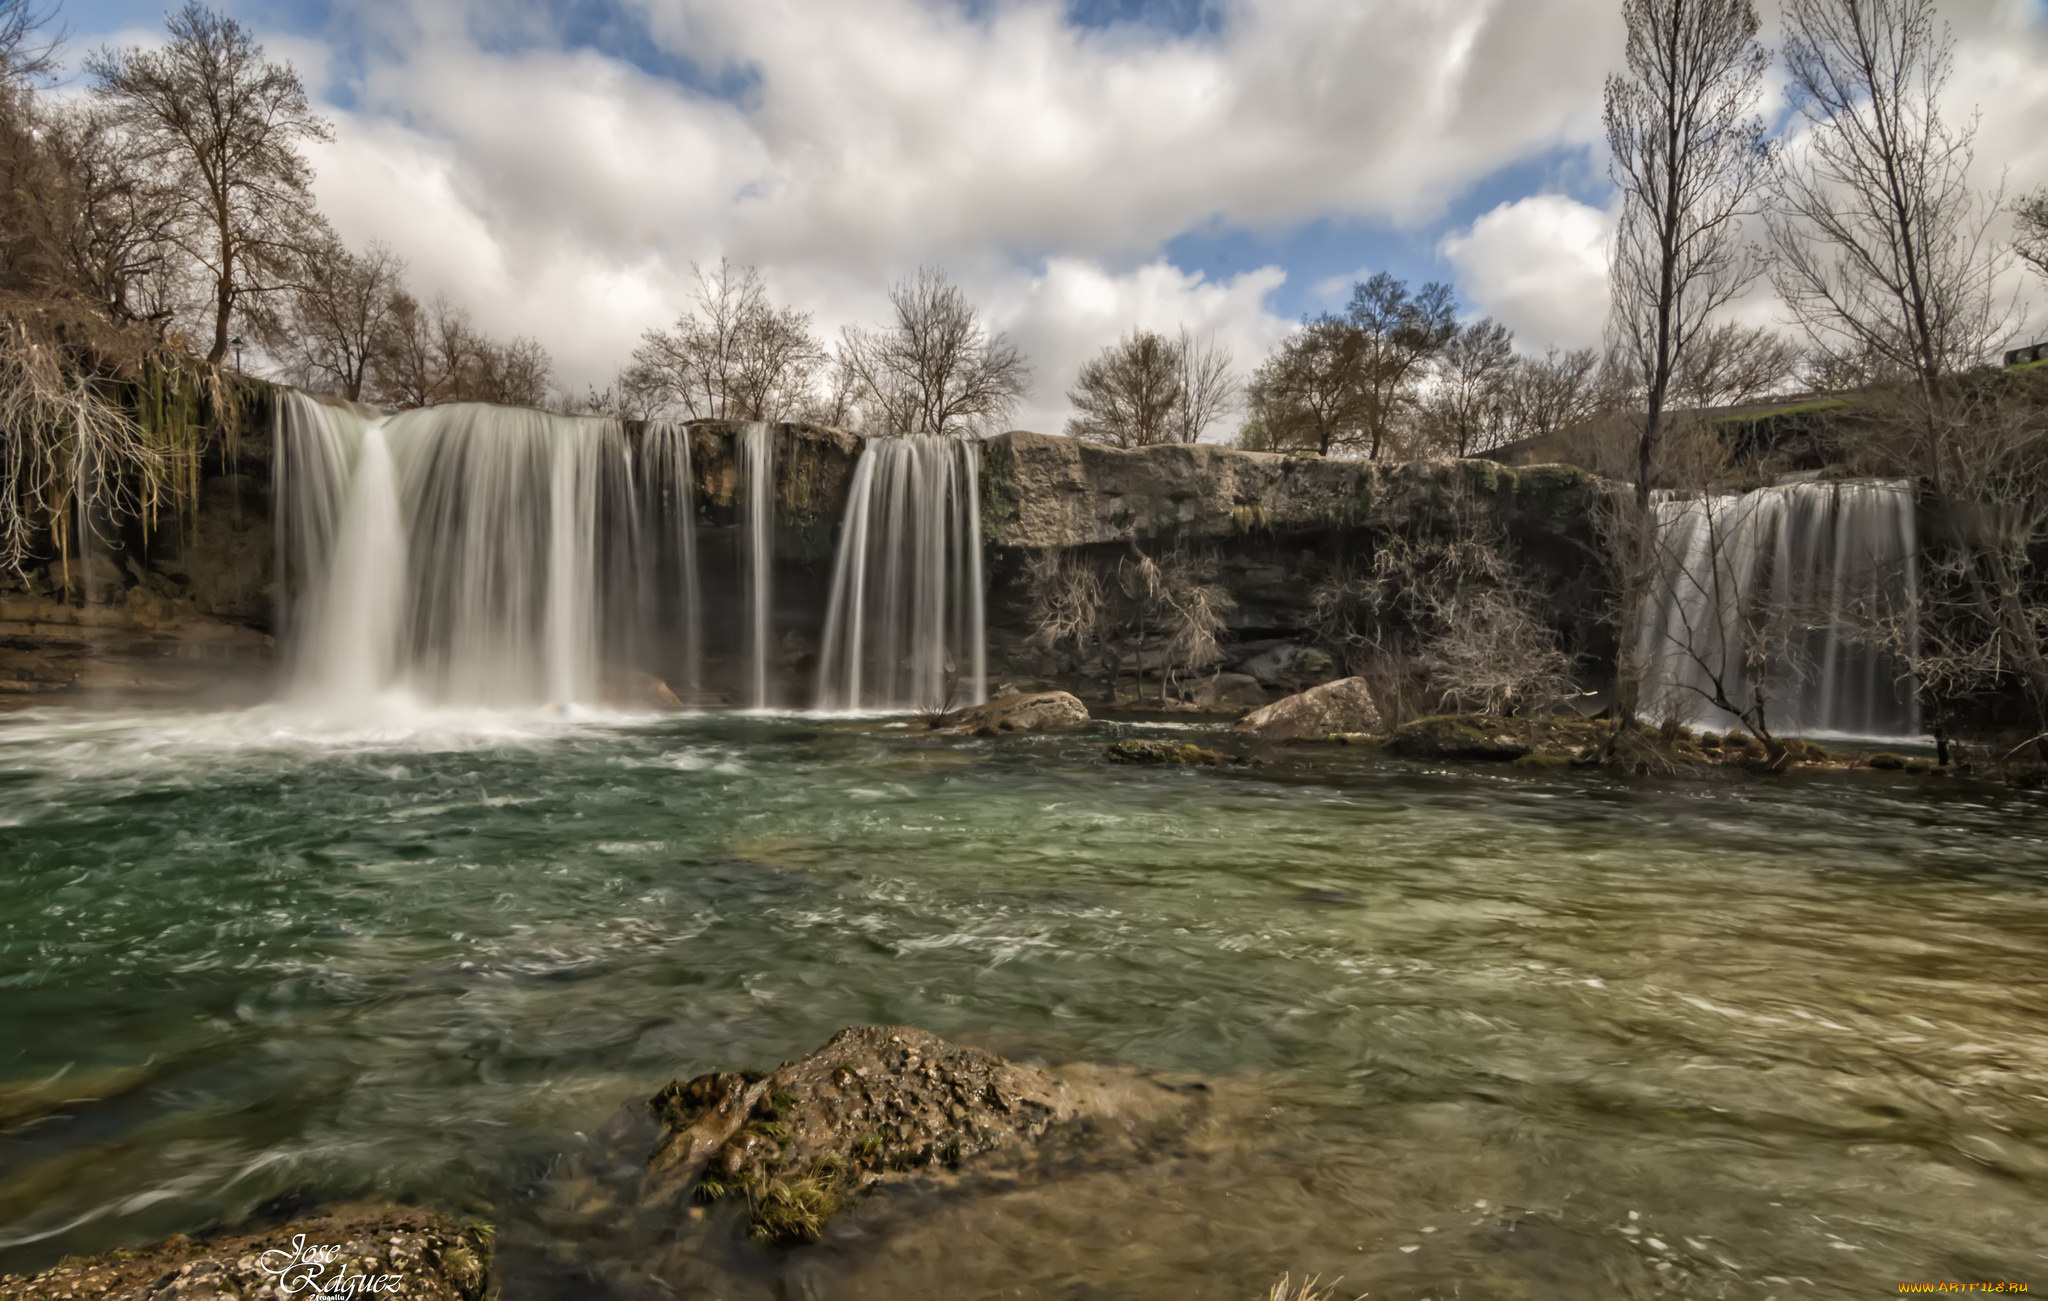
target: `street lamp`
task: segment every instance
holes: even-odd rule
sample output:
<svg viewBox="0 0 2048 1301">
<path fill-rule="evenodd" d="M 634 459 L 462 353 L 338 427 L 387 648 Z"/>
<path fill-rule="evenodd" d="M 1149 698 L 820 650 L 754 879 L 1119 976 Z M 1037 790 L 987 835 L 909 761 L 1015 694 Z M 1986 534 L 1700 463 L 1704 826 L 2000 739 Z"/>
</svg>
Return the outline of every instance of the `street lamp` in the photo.
<svg viewBox="0 0 2048 1301">
<path fill-rule="evenodd" d="M 230 337 L 229 343 L 235 353 L 236 361 L 236 369 L 238 376 L 242 374 L 242 354 L 244 346 L 244 340 L 239 336 Z"/>
</svg>

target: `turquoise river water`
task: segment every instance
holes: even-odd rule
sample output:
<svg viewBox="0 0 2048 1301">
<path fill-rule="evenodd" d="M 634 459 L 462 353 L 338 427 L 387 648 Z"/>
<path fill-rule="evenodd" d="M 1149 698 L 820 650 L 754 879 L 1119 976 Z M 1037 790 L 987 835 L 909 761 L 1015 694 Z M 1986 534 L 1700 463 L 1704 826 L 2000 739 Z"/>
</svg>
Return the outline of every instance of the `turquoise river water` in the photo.
<svg viewBox="0 0 2048 1301">
<path fill-rule="evenodd" d="M 242 1220 L 267 1202 L 417 1196 L 496 1224 L 506 1296 L 668 1296 L 588 1243 L 560 1243 L 564 1163 L 620 1109 L 675 1076 L 793 1059 L 849 1023 L 907 1023 L 1030 1060 L 1111 1062 L 1208 1081 L 1214 1116 L 1182 1144 L 1043 1183 L 931 1196 L 918 1216 L 793 1252 L 724 1245 L 725 1296 L 1261 1298 L 1284 1271 L 1343 1277 L 1345 1298 L 1878 1297 L 1917 1281 L 2048 1283 L 2048 813 L 2038 796 L 1897 774 L 1629 783 L 1587 774 L 1429 767 L 1348 750 L 1269 751 L 1227 770 L 1137 769 L 1102 762 L 1104 740 L 1160 726 L 1104 723 L 1077 737 L 944 742 L 876 721 L 446 717 L 341 732 L 261 710 L 181 717 L 17 714 L 0 733 L 0 1273 Z"/>
</svg>

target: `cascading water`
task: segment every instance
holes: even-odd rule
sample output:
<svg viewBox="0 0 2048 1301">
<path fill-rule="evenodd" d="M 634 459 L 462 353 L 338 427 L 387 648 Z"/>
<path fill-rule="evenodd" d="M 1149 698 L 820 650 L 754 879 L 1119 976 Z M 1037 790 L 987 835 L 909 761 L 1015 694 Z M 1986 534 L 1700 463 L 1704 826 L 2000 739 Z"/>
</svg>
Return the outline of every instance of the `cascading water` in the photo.
<svg viewBox="0 0 2048 1301">
<path fill-rule="evenodd" d="M 1770 727 L 1783 732 L 1909 737 L 1921 734 L 1915 689 L 1901 660 L 1873 633 L 1883 625 L 1904 626 L 1917 600 L 1915 503 L 1908 484 L 1865 481 L 1782 485 L 1739 495 L 1667 497 L 1657 503 L 1662 579 L 1645 606 L 1641 649 L 1649 709 L 1681 721 L 1727 727 L 1736 721 L 1713 703 L 1717 682 L 1728 700 L 1744 707 L 1761 695 Z"/>
<path fill-rule="evenodd" d="M 653 668 L 695 687 L 698 619 L 693 531 L 694 503 L 687 431 L 657 424 L 635 438 L 618 422 L 472 404 L 432 408 L 382 418 L 287 392 L 278 415 L 279 547 L 286 631 L 295 650 L 290 690 L 302 702 L 345 710 L 394 689 L 428 703 L 496 706 L 590 703 L 604 698 L 614 668 Z"/>
<path fill-rule="evenodd" d="M 765 710 L 771 704 L 768 666 L 771 638 L 774 502 L 774 441 L 772 425 L 756 422 L 743 427 L 738 436 L 736 450 L 745 494 L 741 511 L 742 553 L 747 597 L 749 677 L 752 708 Z"/>
<path fill-rule="evenodd" d="M 819 702 L 824 709 L 938 708 L 985 701 L 986 662 L 981 555 L 978 448 L 971 442 L 940 437 L 899 437 L 870 440 L 855 468 L 836 558 L 820 665 Z"/>
</svg>

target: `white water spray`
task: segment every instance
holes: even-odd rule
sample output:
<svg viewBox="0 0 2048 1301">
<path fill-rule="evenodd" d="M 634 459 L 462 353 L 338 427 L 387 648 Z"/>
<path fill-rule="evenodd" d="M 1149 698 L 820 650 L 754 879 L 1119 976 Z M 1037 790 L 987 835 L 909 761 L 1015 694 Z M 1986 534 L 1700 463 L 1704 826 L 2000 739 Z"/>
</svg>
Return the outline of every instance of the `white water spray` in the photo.
<svg viewBox="0 0 2048 1301">
<path fill-rule="evenodd" d="M 936 709 L 986 700 L 986 661 L 977 448 L 971 441 L 920 436 L 870 440 L 855 468 L 839 543 L 826 622 L 818 690 L 821 709 Z"/>
</svg>

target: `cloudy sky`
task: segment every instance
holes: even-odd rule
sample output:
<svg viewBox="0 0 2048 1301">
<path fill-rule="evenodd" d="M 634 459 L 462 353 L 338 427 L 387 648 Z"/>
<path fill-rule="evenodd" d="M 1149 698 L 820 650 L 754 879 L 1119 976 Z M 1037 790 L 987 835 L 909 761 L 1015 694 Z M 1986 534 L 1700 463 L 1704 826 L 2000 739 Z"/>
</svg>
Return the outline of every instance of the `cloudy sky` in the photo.
<svg viewBox="0 0 2048 1301">
<path fill-rule="evenodd" d="M 1057 430 L 1074 370 L 1089 353 L 1131 326 L 1212 328 L 1247 368 L 1304 313 L 1340 306 L 1353 279 L 1376 270 L 1453 282 L 1467 311 L 1503 319 L 1526 351 L 1596 342 L 1606 306 L 1603 255 L 1610 199 L 1598 129 L 1602 77 L 1620 61 L 1619 0 L 225 0 L 272 52 L 296 63 L 337 128 L 317 154 L 319 200 L 350 242 L 384 239 L 408 260 L 416 287 L 450 294 L 495 333 L 537 336 L 571 386 L 605 382 L 647 328 L 670 320 L 686 302 L 691 263 L 728 258 L 762 267 L 776 297 L 814 311 L 823 330 L 882 316 L 886 286 L 922 263 L 942 264 L 1033 357 L 1036 382 L 1019 424 Z M 1981 179 L 2025 190 L 2048 180 L 2048 0 L 1947 0 L 1958 42 L 1955 109 L 1981 108 Z M 162 0 L 67 0 L 72 48 L 150 40 L 161 23 Z"/>
</svg>

